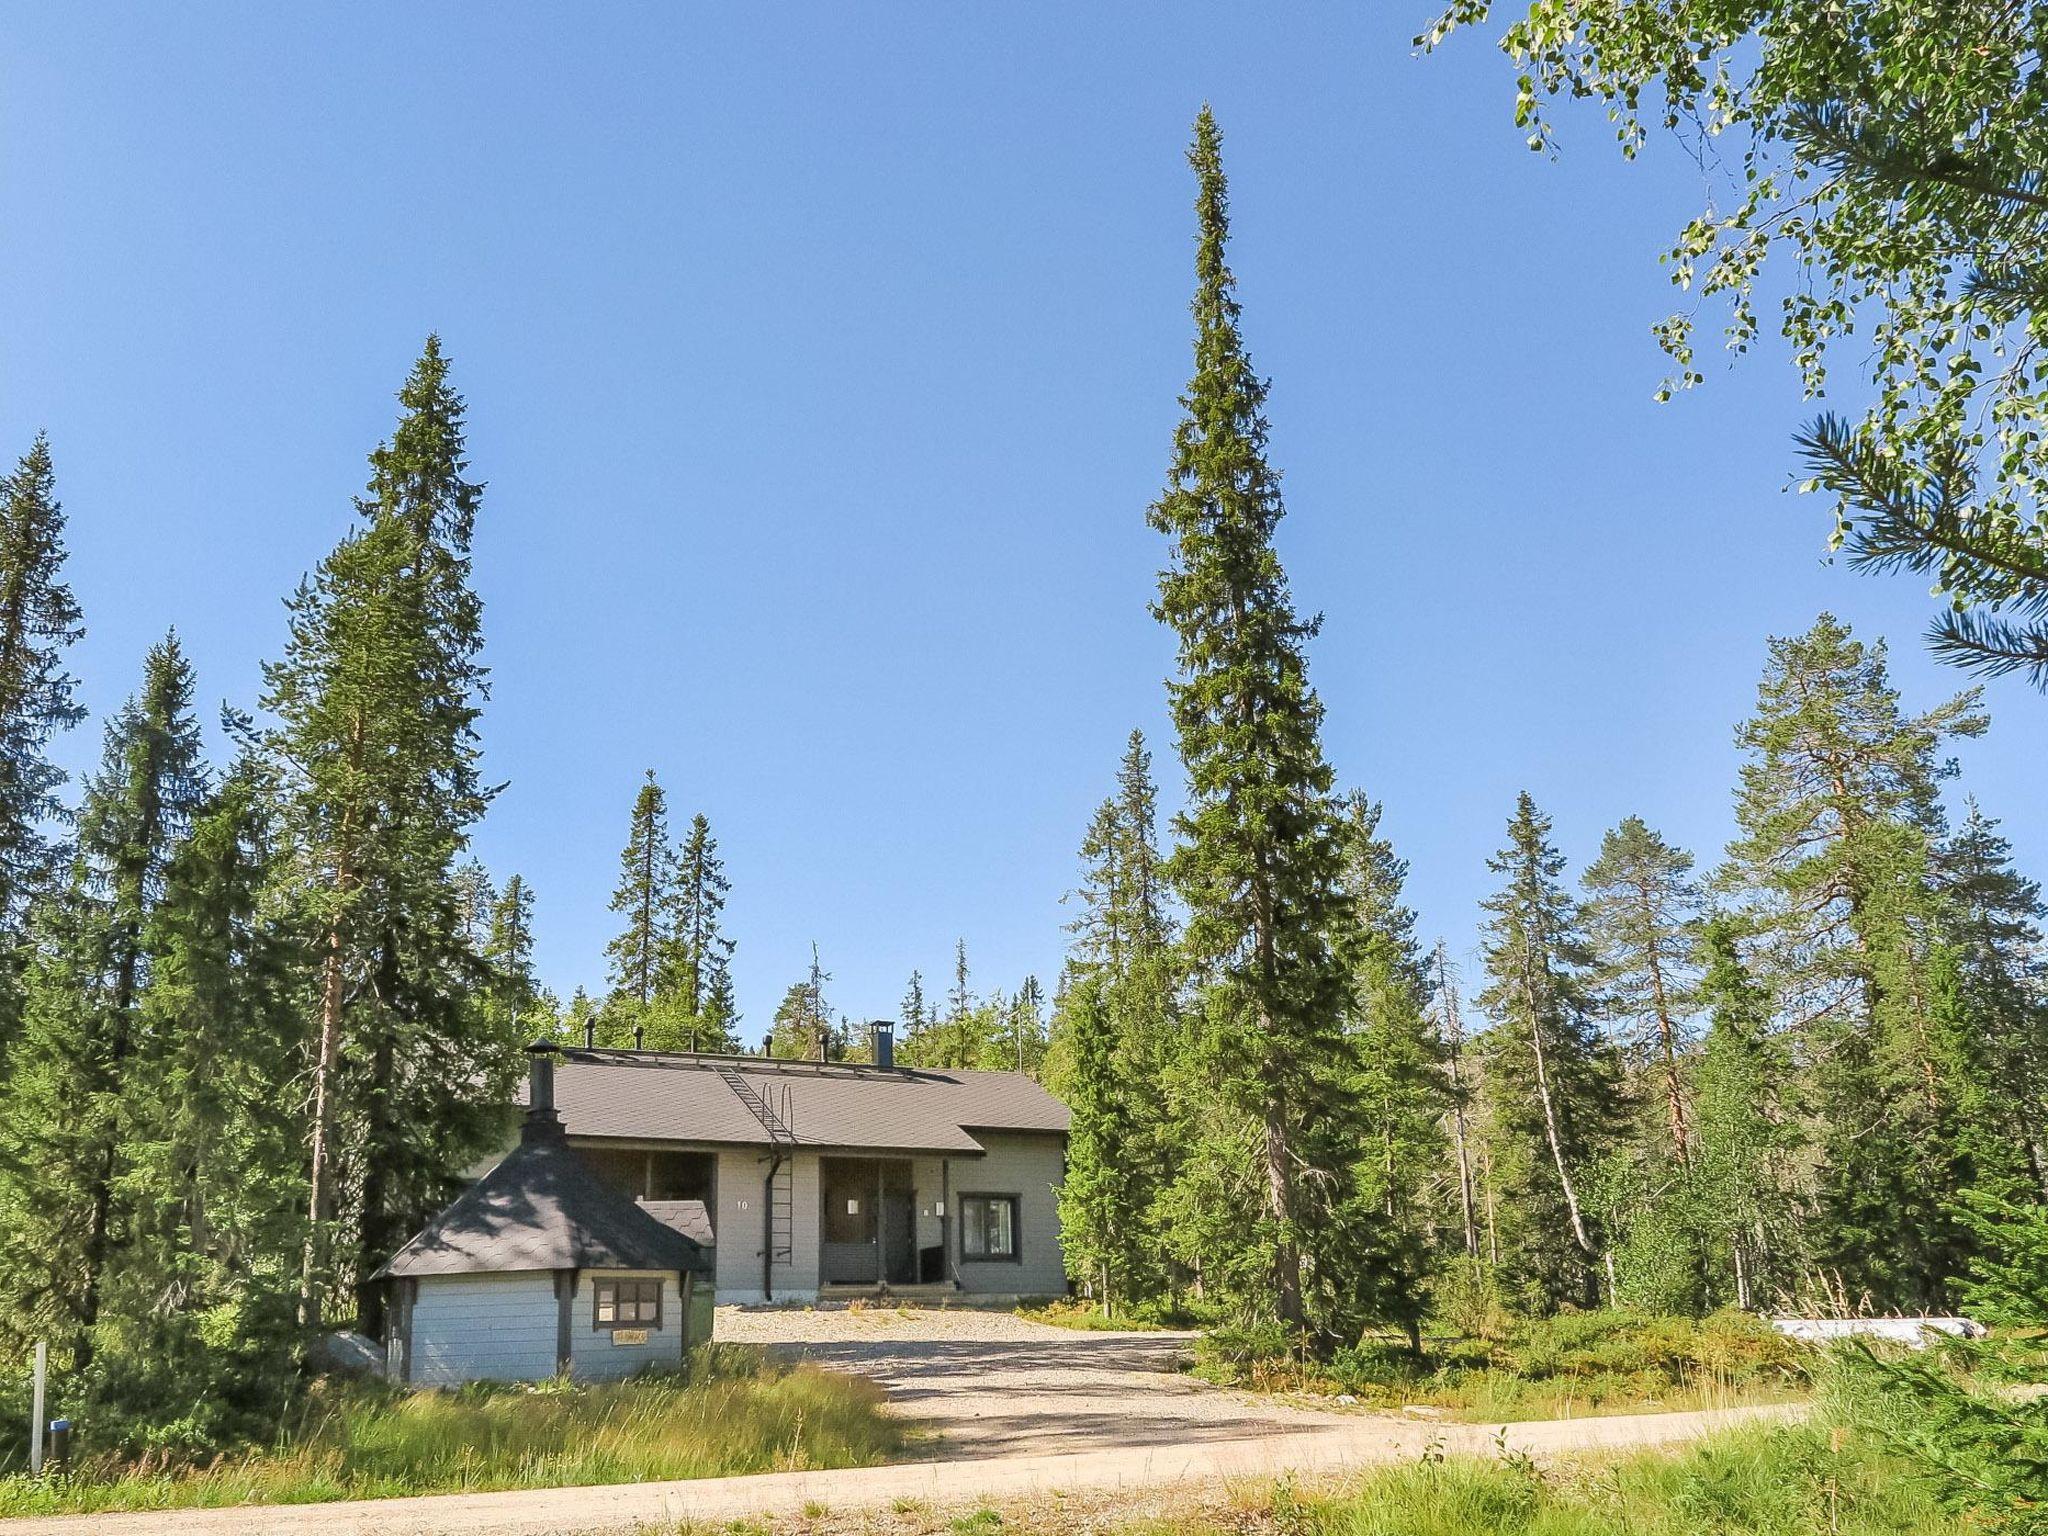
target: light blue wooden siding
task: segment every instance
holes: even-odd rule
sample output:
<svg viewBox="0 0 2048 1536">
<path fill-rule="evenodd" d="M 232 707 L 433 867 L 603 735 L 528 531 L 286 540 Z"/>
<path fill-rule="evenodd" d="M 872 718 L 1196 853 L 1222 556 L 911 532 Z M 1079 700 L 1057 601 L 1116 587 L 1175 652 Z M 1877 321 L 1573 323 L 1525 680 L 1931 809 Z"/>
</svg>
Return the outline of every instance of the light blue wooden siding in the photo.
<svg viewBox="0 0 2048 1536">
<path fill-rule="evenodd" d="M 957 1265 L 962 1290 L 984 1294 L 1063 1295 L 1067 1285 L 1060 1242 L 1057 1189 L 1063 1175 L 1064 1143 L 1059 1136 L 977 1131 L 976 1136 L 988 1150 L 982 1158 L 956 1158 L 951 1162 L 952 1216 L 958 1217 L 958 1202 L 963 1194 L 1016 1195 L 1021 1261 L 975 1261 L 959 1254 Z M 950 1223 L 952 1243 L 958 1255 L 959 1227 L 957 1219 Z"/>
<path fill-rule="evenodd" d="M 617 1345 L 609 1330 L 599 1330 L 594 1323 L 594 1286 L 598 1279 L 640 1277 L 633 1271 L 590 1270 L 578 1274 L 571 1312 L 571 1375 L 578 1380 L 617 1380 L 648 1366 L 673 1369 L 682 1363 L 687 1322 L 682 1308 L 678 1276 L 663 1276 L 661 1329 L 650 1329 L 645 1345 Z"/>
<path fill-rule="evenodd" d="M 558 1316 L 552 1271 L 420 1277 L 412 1324 L 413 1350 L 412 1383 L 424 1386 L 454 1386 L 470 1380 L 538 1380 L 555 1374 Z"/>
</svg>

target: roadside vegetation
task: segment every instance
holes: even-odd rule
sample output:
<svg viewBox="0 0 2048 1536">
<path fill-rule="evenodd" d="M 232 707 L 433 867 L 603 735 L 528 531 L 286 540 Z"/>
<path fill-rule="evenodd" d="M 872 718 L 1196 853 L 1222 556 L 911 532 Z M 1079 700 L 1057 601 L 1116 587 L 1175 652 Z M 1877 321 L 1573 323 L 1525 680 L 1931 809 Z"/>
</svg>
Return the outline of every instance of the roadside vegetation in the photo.
<svg viewBox="0 0 2048 1536">
<path fill-rule="evenodd" d="M 1474 1421 L 1516 1421 L 1619 1413 L 1679 1411 L 1791 1400 L 1810 1394 L 1816 1353 L 1776 1334 L 1767 1324 L 1748 1314 L 1721 1311 L 1701 1320 L 1605 1310 L 1534 1319 L 1511 1319 L 1486 1335 L 1427 1337 L 1421 1355 L 1392 1340 L 1338 1350 L 1328 1360 L 1305 1359 L 1270 1329 L 1219 1329 L 1202 1338 L 1195 1373 L 1211 1381 L 1258 1390 L 1348 1396 L 1371 1408 L 1419 1407 Z"/>
<path fill-rule="evenodd" d="M 401 1390 L 375 1382 L 326 1379 L 301 1401 L 274 1444 L 199 1460 L 162 1452 L 87 1462 L 65 1476 L 0 1478 L 0 1516 L 303 1502 L 425 1494 L 601 1484 L 869 1465 L 903 1450 L 904 1430 L 881 1412 L 879 1390 L 866 1380 L 805 1367 L 779 1370 L 732 1346 L 713 1346 L 697 1355 L 692 1379 L 655 1374 L 619 1384 L 472 1386 L 459 1391 Z"/>
<path fill-rule="evenodd" d="M 1160 1331 L 1185 1331 L 1202 1327 L 1204 1319 L 1197 1314 L 1166 1302 L 1145 1303 L 1106 1314 L 1100 1305 L 1081 1298 L 1062 1298 L 1019 1306 L 1016 1315 L 1031 1321 L 1082 1331 L 1135 1332 Z"/>
</svg>

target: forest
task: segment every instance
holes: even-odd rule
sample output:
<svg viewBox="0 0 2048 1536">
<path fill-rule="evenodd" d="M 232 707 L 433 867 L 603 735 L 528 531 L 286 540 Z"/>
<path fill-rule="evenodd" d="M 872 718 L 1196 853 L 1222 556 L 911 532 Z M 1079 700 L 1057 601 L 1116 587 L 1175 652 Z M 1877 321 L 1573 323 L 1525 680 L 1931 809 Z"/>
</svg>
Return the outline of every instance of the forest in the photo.
<svg viewBox="0 0 2048 1536">
<path fill-rule="evenodd" d="M 1489 1312 L 1968 1312 L 1991 1323 L 2048 1321 L 2047 967 L 2041 893 L 1956 774 L 1952 746 L 1990 728 L 1979 690 L 1908 702 L 1888 677 L 1885 644 L 1821 613 L 1803 633 L 1759 638 L 1755 709 L 1737 724 L 1736 837 L 1718 853 L 1677 847 L 1623 804 L 1591 864 L 1572 871 L 1531 795 L 1504 807 L 1475 970 L 1460 975 L 1462 940 L 1422 935 L 1372 786 L 1336 782 L 1308 660 L 1321 620 L 1297 611 L 1277 547 L 1284 502 L 1234 282 L 1221 132 L 1206 108 L 1195 125 L 1194 357 L 1165 487 L 1145 513 L 1162 553 L 1151 611 L 1177 648 L 1167 699 L 1180 775 L 1164 792 L 1151 745 L 1135 731 L 1080 839 L 1069 946 L 1052 989 L 976 990 L 964 938 L 938 981 L 913 973 L 897 1015 L 902 1064 L 1038 1073 L 1075 1114 L 1062 1209 L 1071 1277 L 1110 1316 L 1192 1308 L 1277 1354 L 1316 1359 L 1382 1336 L 1414 1349 Z M 471 543 L 489 528 L 449 357 L 428 337 L 338 543 L 294 591 L 259 696 L 225 715 L 226 760 L 206 760 L 193 670 L 173 632 L 142 657 L 132 698 L 102 723 L 99 767 L 68 785 L 50 747 L 85 723 L 67 658 L 87 619 L 65 579 L 65 523 L 52 444 L 38 436 L 0 486 L 0 1263 L 0 1353 L 49 1339 L 62 1390 L 120 1442 L 192 1453 L 264 1433 L 325 1329 L 380 1329 L 378 1294 L 359 1283 L 505 1138 L 521 1045 L 539 1035 L 611 1046 L 860 1058 L 863 1032 L 833 1007 L 819 954 L 764 1021 L 744 1019 L 731 981 L 725 857 L 703 813 L 676 828 L 653 770 L 628 809 L 603 986 L 558 999 L 533 972 L 534 892 L 517 871 L 487 872 L 470 845 L 497 792 L 479 767 L 487 685 Z M 1914 516 L 1840 422 L 1808 445 L 1843 504 Z M 2030 666 L 2025 633 L 1964 616 L 1945 635 L 1956 660 L 1997 671 Z"/>
</svg>

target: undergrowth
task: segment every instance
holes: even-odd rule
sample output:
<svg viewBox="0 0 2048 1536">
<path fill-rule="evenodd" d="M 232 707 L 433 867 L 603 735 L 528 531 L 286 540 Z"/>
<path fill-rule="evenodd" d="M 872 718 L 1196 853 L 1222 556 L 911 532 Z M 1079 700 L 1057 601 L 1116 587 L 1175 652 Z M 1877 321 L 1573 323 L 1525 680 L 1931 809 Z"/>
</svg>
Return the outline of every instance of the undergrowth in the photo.
<svg viewBox="0 0 2048 1536">
<path fill-rule="evenodd" d="M 904 1448 L 901 1427 L 881 1412 L 880 1390 L 865 1380 L 806 1367 L 781 1370 L 731 1346 L 709 1346 L 693 1359 L 693 1376 L 649 1375 L 616 1384 L 475 1385 L 452 1391 L 398 1389 L 377 1382 L 321 1382 L 275 1444 L 190 1465 L 105 1460 L 80 1463 L 68 1476 L 0 1478 L 0 1516 L 265 1503 L 297 1503 L 435 1493 L 599 1484 L 874 1464 Z"/>
</svg>

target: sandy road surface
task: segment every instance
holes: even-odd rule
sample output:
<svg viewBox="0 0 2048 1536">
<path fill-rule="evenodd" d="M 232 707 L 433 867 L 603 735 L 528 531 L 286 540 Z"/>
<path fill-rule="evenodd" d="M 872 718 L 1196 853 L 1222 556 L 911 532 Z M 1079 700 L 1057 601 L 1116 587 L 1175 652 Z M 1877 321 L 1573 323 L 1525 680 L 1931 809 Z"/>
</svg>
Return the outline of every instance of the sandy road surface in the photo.
<svg viewBox="0 0 2048 1536">
<path fill-rule="evenodd" d="M 785 1311 L 726 1308 L 718 1312 L 717 1338 L 768 1345 L 777 1353 L 868 1376 L 885 1388 L 891 1407 L 936 1436 L 926 1454 L 986 1457 L 1002 1454 L 1045 1454 L 1252 1438 L 1273 1433 L 1353 1425 L 1357 1419 L 1209 1386 L 1180 1373 L 1192 1336 L 1168 1333 L 1081 1332 L 1028 1321 L 1008 1313 L 962 1309 L 888 1309 Z"/>
<path fill-rule="evenodd" d="M 1031 1500 L 1057 1491 L 1092 1494 L 1335 1473 L 1351 1467 L 1415 1459 L 1433 1444 L 1450 1454 L 1489 1455 L 1501 1444 L 1537 1456 L 1677 1443 L 1741 1422 L 1795 1417 L 1799 1407 L 1581 1419 L 1497 1427 L 1316 1411 L 1205 1386 L 1176 1372 L 1186 1336 L 1079 1332 L 1051 1328 L 1001 1313 L 934 1310 L 779 1312 L 720 1309 L 717 1335 L 869 1375 L 884 1386 L 892 1406 L 931 1433 L 916 1461 L 863 1469 L 355 1502 L 0 1521 L 0 1536 L 576 1536 L 627 1531 L 672 1531 L 684 1521 L 715 1525 L 749 1516 L 884 1510 L 908 1500 L 937 1507 Z"/>
<path fill-rule="evenodd" d="M 1050 1455 L 931 1461 L 835 1472 L 775 1474 L 678 1482 L 309 1505 L 0 1521 L 0 1536 L 581 1536 L 630 1531 L 672 1531 L 683 1521 L 718 1523 L 759 1515 L 885 1510 L 905 1499 L 940 1507 L 1027 1500 L 1052 1493 L 1153 1489 L 1172 1485 L 1261 1480 L 1286 1472 L 1308 1477 L 1379 1463 L 1412 1460 L 1432 1441 L 1449 1454 L 1491 1455 L 1499 1444 L 1541 1458 L 1593 1450 L 1673 1444 L 1746 1422 L 1795 1417 L 1798 1407 L 1780 1406 L 1714 1412 L 1569 1420 L 1502 1426 L 1412 1424 L 1380 1419 L 1352 1419 L 1347 1427 L 1234 1440 Z"/>
</svg>

